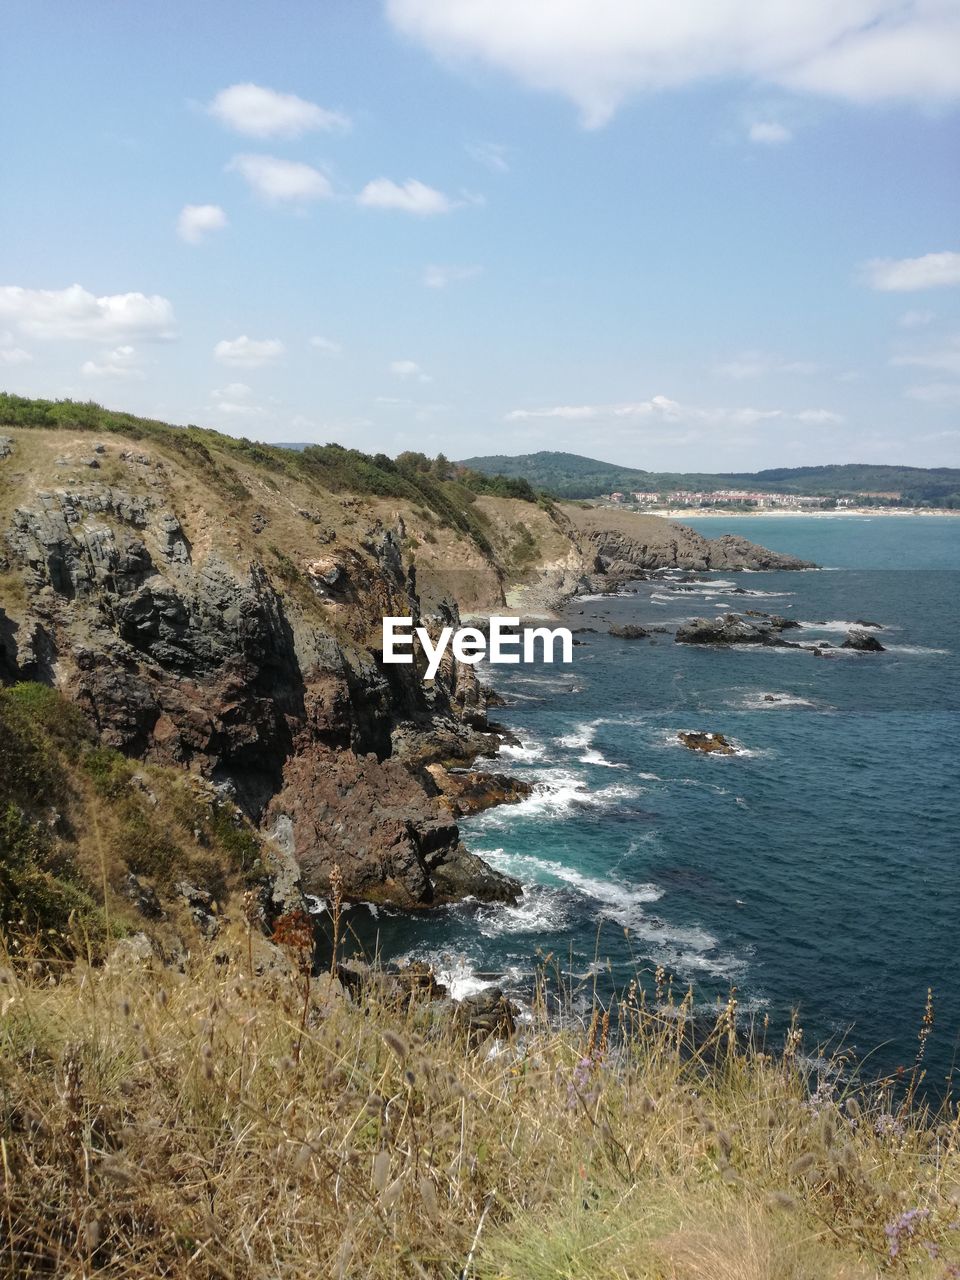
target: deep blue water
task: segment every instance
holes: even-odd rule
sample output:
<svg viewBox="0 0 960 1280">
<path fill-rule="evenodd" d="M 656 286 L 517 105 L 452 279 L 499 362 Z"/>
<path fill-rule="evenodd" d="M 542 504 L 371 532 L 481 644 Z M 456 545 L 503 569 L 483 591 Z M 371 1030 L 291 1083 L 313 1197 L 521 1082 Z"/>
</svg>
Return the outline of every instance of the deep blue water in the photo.
<svg viewBox="0 0 960 1280">
<path fill-rule="evenodd" d="M 486 677 L 508 699 L 499 716 L 525 744 L 505 752 L 497 765 L 538 784 L 531 799 L 462 822 L 467 845 L 525 882 L 525 896 L 518 908 L 462 906 L 416 920 L 381 912 L 376 924 L 386 955 L 428 957 L 467 987 L 489 972 L 522 993 L 539 951 L 555 953 L 576 974 L 586 974 L 596 956 L 606 962 L 597 980 L 605 994 L 661 963 L 707 1007 L 735 986 L 743 1011 L 766 1015 L 778 1035 L 796 1007 L 810 1047 L 823 1042 L 852 1046 L 877 1072 L 913 1062 L 928 985 L 934 989 L 936 1023 L 927 1053 L 931 1086 L 944 1079 L 953 1064 L 960 1028 L 960 518 L 706 518 L 698 525 L 709 537 L 730 531 L 831 567 L 823 572 L 714 575 L 684 591 L 663 582 L 636 584 L 636 594 L 573 602 L 568 624 L 602 629 L 582 636 L 571 667 L 487 668 Z M 601 630 L 614 621 L 674 627 L 688 617 L 751 607 L 787 614 L 806 624 L 785 638 L 842 640 L 848 621 L 881 622 L 882 655 L 842 653 L 818 659 L 808 652 L 743 647 L 726 651 L 678 645 L 668 633 L 639 641 L 616 640 Z M 677 744 L 681 729 L 720 730 L 743 749 L 735 757 L 704 757 Z M 756 595 L 730 594 L 737 585 Z"/>
</svg>

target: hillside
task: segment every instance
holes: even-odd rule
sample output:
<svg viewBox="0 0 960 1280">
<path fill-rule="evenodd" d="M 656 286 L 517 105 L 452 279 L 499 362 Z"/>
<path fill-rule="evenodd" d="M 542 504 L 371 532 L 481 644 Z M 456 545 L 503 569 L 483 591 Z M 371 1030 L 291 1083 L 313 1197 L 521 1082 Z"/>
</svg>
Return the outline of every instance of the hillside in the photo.
<svg viewBox="0 0 960 1280">
<path fill-rule="evenodd" d="M 95 406 L 0 397 L 0 682 L 54 686 L 83 717 L 96 746 L 149 766 L 184 771 L 213 786 L 256 833 L 279 906 L 302 892 L 326 894 L 336 867 L 346 897 L 421 909 L 473 896 L 485 901 L 515 898 L 521 887 L 471 854 L 461 842 L 448 767 L 493 753 L 501 741 L 473 667 L 447 656 L 435 681 L 421 680 L 422 667 L 384 666 L 381 653 L 383 615 L 450 621 L 462 613 L 502 612 L 508 598 L 522 612 L 541 612 L 597 574 L 629 575 L 660 566 L 739 568 L 767 564 L 767 553 L 742 540 L 711 541 L 669 522 L 637 516 L 607 540 L 601 527 L 582 528 L 580 511 L 533 498 L 522 485 L 459 472 L 446 461 L 409 453 L 395 460 L 330 445 L 297 452 L 109 412 Z M 73 833 L 92 824 L 61 815 L 44 836 L 40 867 L 93 865 Z M 120 910 L 126 873 L 143 870 L 118 857 L 99 886 Z M 44 805 L 1 794 L 33 832 L 44 826 Z M 147 869 L 150 890 L 170 894 L 178 881 Z M 220 901 L 225 891 L 210 864 L 202 890 Z M 494 780 L 487 802 L 500 802 L 503 787 Z M 781 567 L 802 567 L 789 556 L 778 556 Z"/>
<path fill-rule="evenodd" d="M 461 465 L 484 474 L 497 474 L 526 480 L 534 487 L 560 498 L 592 498 L 615 490 L 660 492 L 678 489 L 705 491 L 732 488 L 832 497 L 895 492 L 908 504 L 960 507 L 960 469 L 855 464 L 772 469 L 755 472 L 723 473 L 667 473 L 628 468 L 571 453 L 544 451 L 532 454 L 479 456 L 463 460 Z"/>
</svg>

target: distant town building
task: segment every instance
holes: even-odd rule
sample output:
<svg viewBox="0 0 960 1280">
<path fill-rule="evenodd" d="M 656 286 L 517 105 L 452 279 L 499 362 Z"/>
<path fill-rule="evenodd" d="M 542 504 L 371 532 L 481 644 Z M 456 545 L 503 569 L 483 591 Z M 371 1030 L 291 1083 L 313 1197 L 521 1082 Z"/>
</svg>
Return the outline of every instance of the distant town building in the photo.
<svg viewBox="0 0 960 1280">
<path fill-rule="evenodd" d="M 824 499 L 818 496 L 731 489 L 711 491 L 676 490 L 667 492 L 647 491 L 634 491 L 628 494 L 619 491 L 606 495 L 605 500 L 618 505 L 628 501 L 639 506 L 658 506 L 663 505 L 689 508 L 727 506 L 750 507 L 759 509 L 776 508 L 795 510 L 822 506 Z"/>
</svg>

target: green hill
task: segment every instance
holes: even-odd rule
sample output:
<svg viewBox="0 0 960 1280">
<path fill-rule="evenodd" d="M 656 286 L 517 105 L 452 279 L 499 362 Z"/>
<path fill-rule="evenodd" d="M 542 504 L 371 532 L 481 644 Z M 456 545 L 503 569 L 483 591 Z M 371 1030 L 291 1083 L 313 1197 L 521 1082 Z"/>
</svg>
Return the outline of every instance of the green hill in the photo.
<svg viewBox="0 0 960 1280">
<path fill-rule="evenodd" d="M 562 498 L 590 498 L 616 490 L 668 491 L 676 488 L 711 491 L 730 487 L 830 497 L 899 492 L 904 503 L 960 508 L 960 469 L 856 464 L 774 469 L 738 473 L 658 472 L 629 468 L 567 452 L 543 451 L 519 456 L 495 455 L 468 458 L 460 464 L 478 472 L 527 480 L 532 486 Z"/>
</svg>

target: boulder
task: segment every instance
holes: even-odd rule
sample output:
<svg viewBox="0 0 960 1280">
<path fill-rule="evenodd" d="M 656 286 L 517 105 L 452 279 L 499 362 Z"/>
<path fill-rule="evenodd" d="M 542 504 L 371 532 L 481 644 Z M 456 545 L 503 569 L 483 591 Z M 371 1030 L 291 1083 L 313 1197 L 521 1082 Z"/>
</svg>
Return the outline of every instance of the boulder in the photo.
<svg viewBox="0 0 960 1280">
<path fill-rule="evenodd" d="M 441 797 L 441 805 L 456 817 L 477 813 L 500 804 L 518 803 L 531 794 L 533 785 L 522 780 L 500 773 L 489 773 L 481 771 L 450 770 L 437 762 L 428 766 L 426 770 L 438 787 Z"/>
<path fill-rule="evenodd" d="M 649 633 L 644 627 L 634 624 L 612 625 L 609 630 L 609 635 L 613 637 L 625 639 L 638 639 L 647 637 Z"/>
<path fill-rule="evenodd" d="M 689 749 L 708 754 L 731 755 L 736 754 L 736 750 L 723 734 L 697 731 L 680 731 L 677 736 L 680 742 Z"/>
<path fill-rule="evenodd" d="M 512 1036 L 516 1028 L 516 1008 L 499 987 L 491 987 L 465 998 L 457 1004 L 454 1015 L 457 1023 L 464 1028 L 473 1043 L 479 1043 L 491 1036 L 502 1037 Z"/>
<path fill-rule="evenodd" d="M 885 648 L 874 635 L 867 631 L 857 628 L 851 628 L 840 647 L 861 652 L 871 652 L 875 653 L 884 652 Z"/>
</svg>

